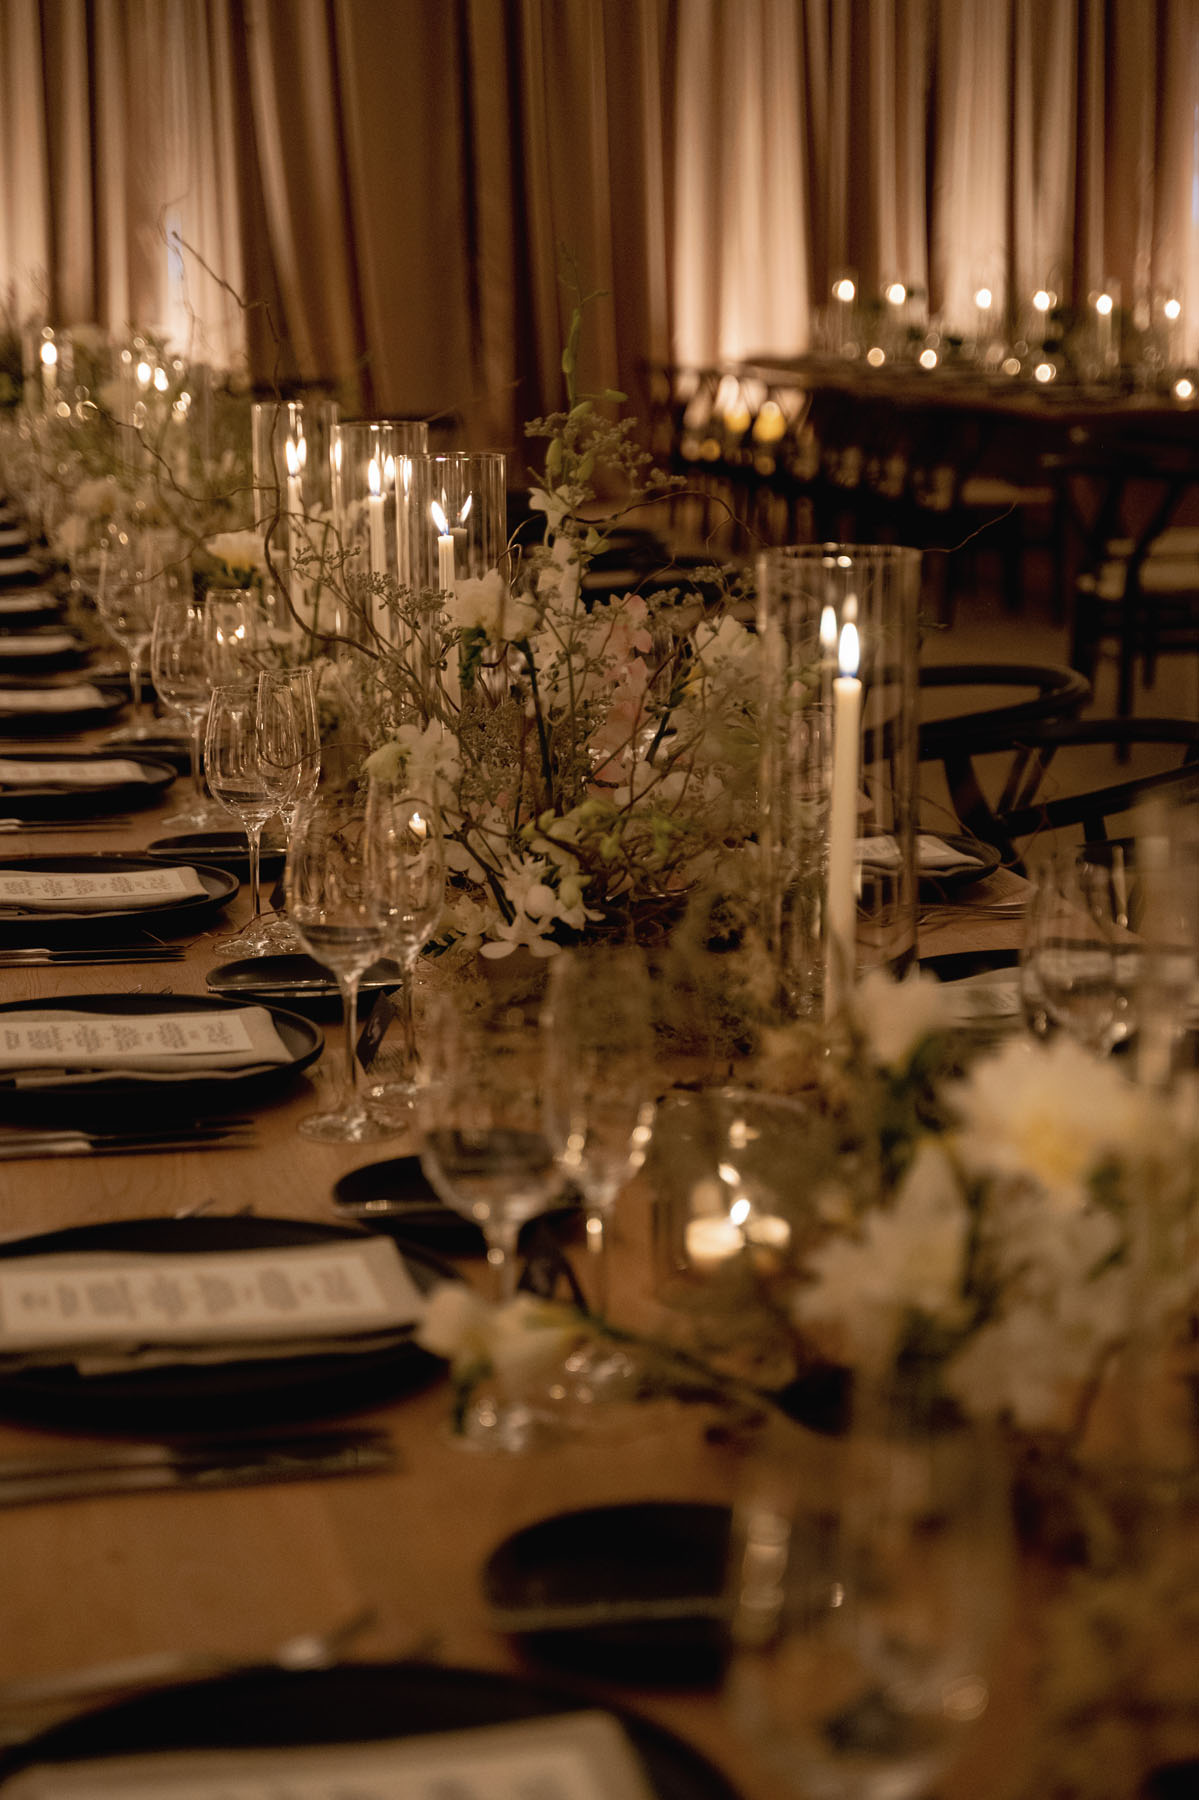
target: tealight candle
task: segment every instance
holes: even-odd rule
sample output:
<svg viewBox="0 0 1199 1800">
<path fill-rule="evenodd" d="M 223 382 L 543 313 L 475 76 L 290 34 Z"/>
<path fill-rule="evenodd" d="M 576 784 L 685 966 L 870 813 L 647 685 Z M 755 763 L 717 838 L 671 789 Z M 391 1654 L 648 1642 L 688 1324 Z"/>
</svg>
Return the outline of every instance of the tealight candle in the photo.
<svg viewBox="0 0 1199 1800">
<path fill-rule="evenodd" d="M 856 947 L 856 881 L 857 811 L 863 683 L 858 679 L 859 645 L 856 625 L 848 621 L 841 630 L 839 658 L 841 674 L 833 681 L 833 763 L 830 807 L 825 988 L 825 1017 L 831 1020 L 842 1008 L 853 979 Z"/>
<path fill-rule="evenodd" d="M 782 1252 L 789 1247 L 792 1234 L 790 1224 L 784 1218 L 771 1214 L 751 1214 L 744 1225 L 744 1235 L 747 1241 L 755 1247 Z"/>
<path fill-rule="evenodd" d="M 695 1270 L 712 1272 L 742 1252 L 745 1246 L 745 1237 L 741 1229 L 726 1216 L 700 1216 L 687 1221 L 684 1232 L 684 1244 L 687 1260 Z"/>
</svg>

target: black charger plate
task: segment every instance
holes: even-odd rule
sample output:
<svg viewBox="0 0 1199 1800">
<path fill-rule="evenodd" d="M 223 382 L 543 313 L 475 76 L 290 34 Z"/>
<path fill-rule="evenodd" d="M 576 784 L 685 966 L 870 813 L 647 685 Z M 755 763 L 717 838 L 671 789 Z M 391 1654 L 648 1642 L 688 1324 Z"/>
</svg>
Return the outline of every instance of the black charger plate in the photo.
<svg viewBox="0 0 1199 1800">
<path fill-rule="evenodd" d="M 205 864 L 225 870 L 244 882 L 250 878 L 249 851 L 244 830 L 187 833 L 156 839 L 146 846 L 144 854 L 154 860 L 169 863 Z M 274 880 L 283 868 L 286 854 L 285 846 L 263 844 L 260 857 L 260 876 L 263 881 Z"/>
<path fill-rule="evenodd" d="M 52 778 L 39 787 L 0 784 L 0 810 L 14 817 L 37 818 L 100 816 L 148 805 L 159 799 L 176 778 L 176 771 L 170 764 L 143 756 L 120 755 L 116 750 L 99 758 L 89 750 L 87 760 L 137 761 L 147 771 L 144 779 L 117 779 L 84 787 L 55 785 Z M 0 747 L 0 761 L 27 764 L 75 763 L 83 759 L 80 752 L 58 751 L 6 756 Z"/>
<path fill-rule="evenodd" d="M 0 1771 L 5 1777 L 20 1768 L 102 1757 L 190 1749 L 280 1747 L 385 1740 L 548 1717 L 595 1707 L 595 1697 L 482 1670 L 409 1663 L 344 1664 L 327 1670 L 286 1674 L 271 1669 L 159 1691 L 65 1722 L 9 1753 Z M 624 1728 L 640 1760 L 655 1800 L 739 1800 L 734 1787 L 697 1751 L 661 1726 L 617 1706 L 607 1706 Z"/>
<path fill-rule="evenodd" d="M 387 1346 L 359 1353 L 312 1355 L 258 1361 L 181 1365 L 84 1377 L 66 1365 L 0 1375 L 0 1416 L 52 1429 L 183 1438 L 196 1434 L 221 1434 L 289 1421 L 318 1420 L 367 1410 L 440 1376 L 445 1365 L 406 1336 Z M 316 1244 L 360 1236 L 360 1232 L 321 1223 L 247 1215 L 127 1220 L 69 1229 L 0 1245 L 0 1258 L 105 1251 L 183 1255 Z M 400 1251 L 416 1284 L 426 1291 L 441 1281 L 456 1278 L 449 1266 L 406 1246 Z"/>
<path fill-rule="evenodd" d="M 90 911 L 0 912 L 0 946 L 42 945 L 57 947 L 102 941 L 105 937 L 143 931 L 156 938 L 165 934 L 197 931 L 238 892 L 239 881 L 223 869 L 194 864 L 203 892 L 157 906 L 118 908 Z M 97 853 L 0 858 L 0 870 L 27 873 L 119 873 L 161 870 L 161 861 L 144 855 Z"/>
<path fill-rule="evenodd" d="M 482 1584 L 487 1603 L 500 1616 L 531 1608 L 548 1621 L 554 1607 L 585 1607 L 598 1603 L 711 1601 L 710 1615 L 680 1606 L 679 1615 L 556 1628 L 547 1622 L 527 1631 L 514 1630 L 527 1652 L 546 1664 L 639 1685 L 690 1686 L 717 1681 L 728 1649 L 721 1604 L 729 1546 L 730 1513 L 727 1507 L 696 1502 L 642 1501 L 573 1511 L 546 1518 L 510 1536 L 497 1547 L 483 1567 Z"/>
<path fill-rule="evenodd" d="M 486 1254 L 486 1243 L 481 1228 L 442 1202 L 424 1175 L 419 1156 L 411 1155 L 373 1163 L 347 1173 L 334 1187 L 334 1200 L 339 1210 L 406 1245 L 410 1243 L 447 1257 L 480 1257 Z M 528 1252 L 538 1232 L 550 1224 L 559 1240 L 577 1236 L 582 1214 L 573 1202 L 531 1220 L 523 1226 L 517 1244 L 521 1254 Z"/>
</svg>

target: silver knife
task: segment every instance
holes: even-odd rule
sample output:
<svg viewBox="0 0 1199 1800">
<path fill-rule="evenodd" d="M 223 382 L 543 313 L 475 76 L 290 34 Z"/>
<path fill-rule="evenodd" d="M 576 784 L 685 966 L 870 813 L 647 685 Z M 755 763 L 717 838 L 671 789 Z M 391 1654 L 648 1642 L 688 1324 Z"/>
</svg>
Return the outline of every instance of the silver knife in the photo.
<svg viewBox="0 0 1199 1800">
<path fill-rule="evenodd" d="M 186 1491 L 287 1482 L 379 1471 L 396 1466 L 395 1448 L 386 1433 L 366 1431 L 333 1431 L 282 1437 L 200 1442 L 187 1446 L 152 1444 L 117 1445 L 108 1450 L 0 1458 L 0 1507 L 105 1494 L 166 1489 Z"/>
</svg>

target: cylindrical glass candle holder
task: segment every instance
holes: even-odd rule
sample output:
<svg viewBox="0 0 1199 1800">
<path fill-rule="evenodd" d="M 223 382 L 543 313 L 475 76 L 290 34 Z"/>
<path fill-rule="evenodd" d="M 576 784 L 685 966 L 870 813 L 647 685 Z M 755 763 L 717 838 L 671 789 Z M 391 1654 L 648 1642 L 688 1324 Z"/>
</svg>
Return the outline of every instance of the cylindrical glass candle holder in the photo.
<svg viewBox="0 0 1199 1800">
<path fill-rule="evenodd" d="M 507 549 L 506 458 L 502 452 L 456 453 L 412 457 L 410 489 L 407 498 L 408 538 L 412 584 L 415 589 L 448 593 L 463 578 L 480 578 L 501 565 Z"/>
<path fill-rule="evenodd" d="M 758 627 L 763 649 L 764 682 L 759 800 L 759 889 L 763 934 L 777 970 L 783 1001 L 797 1016 L 835 1018 L 843 1010 L 860 969 L 881 963 L 900 974 L 916 957 L 917 620 L 922 556 L 913 548 L 830 544 L 766 550 L 758 560 Z"/>
<path fill-rule="evenodd" d="M 339 416 L 336 403 L 326 399 L 254 402 L 252 410 L 252 473 L 256 518 L 266 533 L 267 546 L 284 581 L 292 609 L 309 631 L 342 631 L 346 622 L 335 605 L 320 606 L 326 590 L 321 565 L 328 552 L 332 518 L 332 432 Z"/>
<path fill-rule="evenodd" d="M 411 586 L 408 552 L 407 513 L 413 456 L 427 454 L 427 426 L 419 420 L 355 420 L 335 423 L 332 433 L 332 489 L 334 522 L 346 573 L 382 577 L 399 586 Z M 375 631 L 388 638 L 395 637 L 396 619 L 384 596 L 374 594 L 370 620 Z"/>
</svg>

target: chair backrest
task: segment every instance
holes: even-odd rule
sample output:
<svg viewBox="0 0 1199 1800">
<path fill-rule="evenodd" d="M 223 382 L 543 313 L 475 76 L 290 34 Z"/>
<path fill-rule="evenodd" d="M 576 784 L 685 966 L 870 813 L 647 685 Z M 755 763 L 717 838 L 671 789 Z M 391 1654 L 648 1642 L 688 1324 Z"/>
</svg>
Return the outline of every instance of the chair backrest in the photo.
<svg viewBox="0 0 1199 1800">
<path fill-rule="evenodd" d="M 918 678 L 921 690 L 961 690 L 965 696 L 1000 690 L 1030 690 L 1020 698 L 980 708 L 972 706 L 944 717 L 926 718 L 923 700 L 920 730 L 920 757 L 925 760 L 943 755 L 946 748 L 951 748 L 963 730 L 974 732 L 1009 732 L 1027 724 L 1047 719 L 1075 717 L 1092 697 L 1091 685 L 1077 670 L 1061 665 L 986 662 L 921 665 Z"/>
<path fill-rule="evenodd" d="M 1031 721 L 1012 732 L 993 726 L 974 731 L 965 726 L 954 745 L 944 750 L 942 759 L 953 805 L 964 829 L 998 848 L 1008 866 L 1022 871 L 1027 843 L 1047 831 L 1067 831 L 1090 843 L 1107 839 L 1111 822 L 1125 817 L 1152 794 L 1180 799 L 1199 796 L 1199 720 L 1166 718 Z M 1106 750 L 1123 762 L 1138 748 L 1174 749 L 1170 767 L 1114 780 L 1096 780 L 1094 757 L 1078 757 L 1068 769 L 1060 761 L 1064 752 Z M 1001 788 L 995 800 L 988 797 L 976 763 L 983 756 L 1001 757 Z"/>
</svg>

